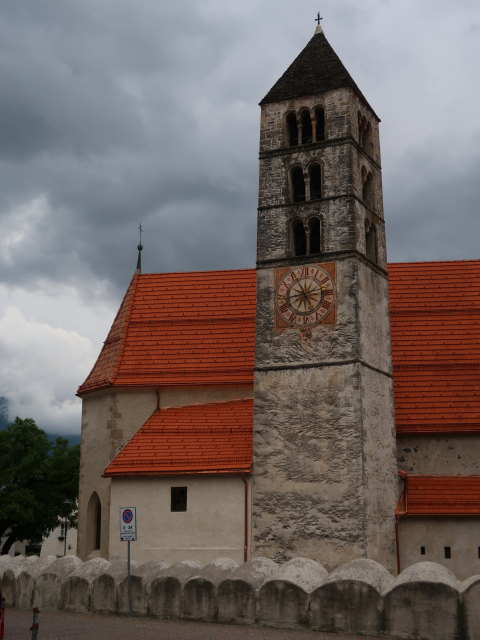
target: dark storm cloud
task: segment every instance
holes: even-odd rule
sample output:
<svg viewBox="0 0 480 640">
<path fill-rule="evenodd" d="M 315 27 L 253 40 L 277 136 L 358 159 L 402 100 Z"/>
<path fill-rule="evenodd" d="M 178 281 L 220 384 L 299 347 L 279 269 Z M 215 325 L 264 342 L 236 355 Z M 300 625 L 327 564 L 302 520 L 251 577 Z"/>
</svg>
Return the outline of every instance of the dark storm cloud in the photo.
<svg viewBox="0 0 480 640">
<path fill-rule="evenodd" d="M 387 178 L 385 193 L 385 208 L 388 213 L 387 228 L 390 261 L 407 261 L 479 259 L 478 243 L 480 188 L 480 136 L 472 140 L 472 147 L 464 147 L 459 155 L 454 147 L 446 148 L 444 139 L 432 142 L 426 147 L 410 150 L 408 157 L 398 170 L 395 181 Z"/>
<path fill-rule="evenodd" d="M 149 237 L 150 262 L 152 269 L 190 268 L 253 264 L 255 195 L 245 198 L 246 179 L 255 185 L 256 132 L 251 126 L 251 137 L 247 140 L 241 126 L 256 121 L 255 99 L 241 102 L 224 65 L 231 37 L 221 20 L 211 20 L 192 2 L 175 10 L 147 1 L 134 5 L 129 2 L 92 2 L 76 3 L 44 2 L 40 12 L 36 3 L 27 3 L 29 12 L 20 10 L 18 3 L 2 4 L 0 29 L 6 54 L 0 65 L 0 84 L 5 88 L 0 99 L 1 162 L 0 199 L 5 218 L 15 219 L 19 215 L 17 207 L 43 195 L 46 200 L 42 217 L 28 221 L 31 233 L 12 244 L 4 258 L 3 271 L 10 282 L 33 287 L 37 277 L 67 280 L 88 288 L 88 272 L 124 287 L 135 260 L 136 226 L 141 219 Z M 232 242 L 227 250 L 221 239 L 222 230 L 235 230 L 239 242 Z M 232 91 L 227 99 L 218 92 L 226 89 L 217 83 L 224 73 Z M 183 11 L 190 19 L 180 20 Z M 170 254 L 171 263 L 162 257 Z"/>
</svg>

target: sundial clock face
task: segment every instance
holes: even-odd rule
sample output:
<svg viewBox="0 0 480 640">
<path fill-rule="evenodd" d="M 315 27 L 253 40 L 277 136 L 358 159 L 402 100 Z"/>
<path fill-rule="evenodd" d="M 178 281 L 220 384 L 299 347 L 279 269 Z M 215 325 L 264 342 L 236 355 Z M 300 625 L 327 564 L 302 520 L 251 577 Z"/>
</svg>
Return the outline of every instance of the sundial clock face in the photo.
<svg viewBox="0 0 480 640">
<path fill-rule="evenodd" d="M 334 275 L 334 265 L 328 265 L 328 269 L 323 266 L 315 264 L 298 266 L 279 273 L 276 290 L 276 305 L 277 325 L 285 327 L 306 327 L 334 321 L 334 312 L 336 305 L 336 289 Z"/>
</svg>

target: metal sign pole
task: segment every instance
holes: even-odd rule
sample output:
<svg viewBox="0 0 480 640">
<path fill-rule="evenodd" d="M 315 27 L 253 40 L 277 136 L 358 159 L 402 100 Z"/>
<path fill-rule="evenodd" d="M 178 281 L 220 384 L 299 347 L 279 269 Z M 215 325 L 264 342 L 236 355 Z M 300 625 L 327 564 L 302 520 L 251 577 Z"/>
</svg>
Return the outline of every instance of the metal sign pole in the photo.
<svg viewBox="0 0 480 640">
<path fill-rule="evenodd" d="M 130 545 L 131 543 L 129 539 L 127 542 L 127 547 L 128 561 L 127 559 L 128 571 L 127 587 L 128 593 L 128 602 L 129 616 L 132 616 L 132 604 L 131 581 L 131 558 Z"/>
<path fill-rule="evenodd" d="M 131 552 L 130 543 L 137 540 L 136 525 L 136 507 L 120 507 L 120 541 L 127 541 L 127 569 L 128 573 L 127 580 L 127 591 L 129 616 L 133 615 L 131 583 Z"/>
</svg>

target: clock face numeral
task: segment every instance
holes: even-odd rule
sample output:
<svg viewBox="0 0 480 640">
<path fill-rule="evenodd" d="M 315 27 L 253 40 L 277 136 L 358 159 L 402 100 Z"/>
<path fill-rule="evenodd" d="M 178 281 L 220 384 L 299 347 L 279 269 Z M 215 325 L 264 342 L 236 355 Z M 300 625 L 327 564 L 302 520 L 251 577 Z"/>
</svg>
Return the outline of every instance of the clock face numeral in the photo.
<svg viewBox="0 0 480 640">
<path fill-rule="evenodd" d="M 277 312 L 283 321 L 291 326 L 306 326 L 321 323 L 332 310 L 334 306 L 336 295 L 334 279 L 330 273 L 317 265 L 309 265 L 296 267 L 286 272 L 281 279 L 277 287 Z"/>
</svg>

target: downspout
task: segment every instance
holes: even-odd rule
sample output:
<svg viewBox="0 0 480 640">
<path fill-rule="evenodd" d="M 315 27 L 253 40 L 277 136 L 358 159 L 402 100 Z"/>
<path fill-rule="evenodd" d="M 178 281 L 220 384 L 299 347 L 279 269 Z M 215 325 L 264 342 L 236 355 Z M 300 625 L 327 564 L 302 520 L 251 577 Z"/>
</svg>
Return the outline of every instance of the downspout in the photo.
<svg viewBox="0 0 480 640">
<path fill-rule="evenodd" d="M 399 535 L 399 523 L 400 519 L 399 515 L 395 515 L 395 536 L 396 552 L 397 570 L 397 574 L 400 574 L 400 556 Z"/>
<path fill-rule="evenodd" d="M 244 562 L 247 562 L 248 558 L 248 483 L 245 477 L 245 474 L 241 474 L 241 478 L 244 484 Z"/>
<path fill-rule="evenodd" d="M 408 494 L 407 489 L 408 475 L 403 470 L 399 469 L 398 472 L 399 477 L 403 480 L 404 484 L 402 494 L 401 494 L 397 504 L 395 516 L 395 536 L 396 550 L 397 568 L 397 572 L 399 575 L 401 570 L 400 563 L 400 552 L 399 529 L 400 516 L 407 514 L 408 508 Z"/>
</svg>

